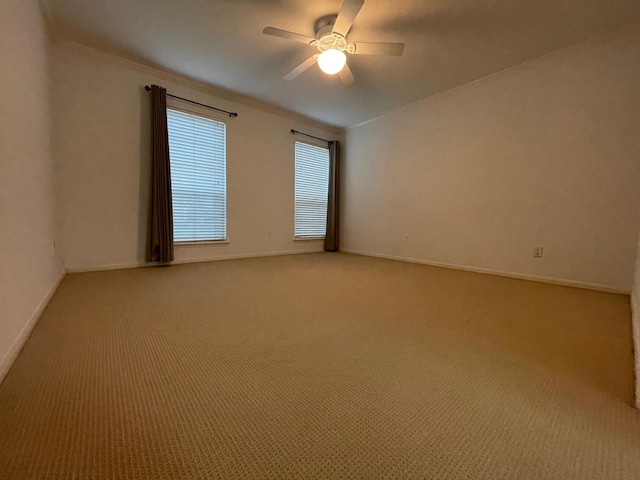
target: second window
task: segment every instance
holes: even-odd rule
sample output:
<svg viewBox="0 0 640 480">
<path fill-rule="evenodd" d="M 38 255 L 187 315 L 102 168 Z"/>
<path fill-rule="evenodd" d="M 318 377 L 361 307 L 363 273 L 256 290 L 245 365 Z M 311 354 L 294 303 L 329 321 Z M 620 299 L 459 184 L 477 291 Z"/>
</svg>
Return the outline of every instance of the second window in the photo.
<svg viewBox="0 0 640 480">
<path fill-rule="evenodd" d="M 307 143 L 295 141 L 295 195 L 294 218 L 294 238 L 302 239 L 324 238 L 326 233 L 328 186 L 329 176 L 329 149 Z"/>
</svg>

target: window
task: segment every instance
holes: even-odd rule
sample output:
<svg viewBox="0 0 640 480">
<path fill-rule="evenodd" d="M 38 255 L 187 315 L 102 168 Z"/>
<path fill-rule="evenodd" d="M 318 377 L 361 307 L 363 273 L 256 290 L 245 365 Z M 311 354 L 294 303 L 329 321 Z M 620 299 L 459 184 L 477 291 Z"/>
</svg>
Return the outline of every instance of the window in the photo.
<svg viewBox="0 0 640 480">
<path fill-rule="evenodd" d="M 294 238 L 324 238 L 326 231 L 329 166 L 329 149 L 306 143 L 295 141 L 295 195 L 294 218 Z"/>
<path fill-rule="evenodd" d="M 226 240 L 226 124 L 209 118 L 168 107 L 167 114 L 170 155 L 171 183 L 173 207 L 173 231 L 174 243 Z"/>
</svg>

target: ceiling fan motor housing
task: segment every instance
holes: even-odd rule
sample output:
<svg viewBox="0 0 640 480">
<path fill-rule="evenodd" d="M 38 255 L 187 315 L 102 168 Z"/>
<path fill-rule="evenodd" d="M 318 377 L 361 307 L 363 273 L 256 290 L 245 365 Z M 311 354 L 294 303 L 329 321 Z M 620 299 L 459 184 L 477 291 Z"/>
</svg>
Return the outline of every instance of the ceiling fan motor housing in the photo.
<svg viewBox="0 0 640 480">
<path fill-rule="evenodd" d="M 335 49 L 341 51 L 349 53 L 354 53 L 355 49 L 355 44 L 349 44 L 346 38 L 340 34 L 332 32 L 333 28 L 333 23 L 330 23 L 319 29 L 317 33 L 317 41 L 316 45 L 321 52 L 331 49 Z"/>
</svg>

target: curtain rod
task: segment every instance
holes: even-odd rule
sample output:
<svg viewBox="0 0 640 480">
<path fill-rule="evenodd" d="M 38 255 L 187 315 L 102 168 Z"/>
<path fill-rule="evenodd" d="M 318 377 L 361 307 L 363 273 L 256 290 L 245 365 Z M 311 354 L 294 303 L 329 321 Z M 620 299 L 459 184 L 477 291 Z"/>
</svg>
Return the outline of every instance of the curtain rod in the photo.
<svg viewBox="0 0 640 480">
<path fill-rule="evenodd" d="M 333 141 L 311 135 L 292 129 L 290 130 L 291 134 L 297 134 L 312 138 L 323 141 L 330 143 Z"/>
<path fill-rule="evenodd" d="M 214 107 L 194 101 L 167 93 L 167 96 L 193 104 L 203 107 L 207 108 L 224 113 L 232 117 L 237 117 L 239 113 L 228 111 Z M 151 87 L 147 85 L 145 88 L 146 91 L 150 91 Z"/>
</svg>

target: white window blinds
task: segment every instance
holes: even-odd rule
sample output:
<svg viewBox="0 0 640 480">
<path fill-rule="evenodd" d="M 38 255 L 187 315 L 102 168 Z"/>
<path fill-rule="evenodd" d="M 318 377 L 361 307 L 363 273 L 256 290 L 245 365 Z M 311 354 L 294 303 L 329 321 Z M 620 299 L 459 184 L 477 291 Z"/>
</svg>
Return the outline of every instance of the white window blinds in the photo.
<svg viewBox="0 0 640 480">
<path fill-rule="evenodd" d="M 225 123 L 201 116 L 168 108 L 167 114 L 170 154 L 171 184 L 173 205 L 174 241 L 179 242 L 226 240 L 226 127 Z"/>
<path fill-rule="evenodd" d="M 294 220 L 294 237 L 299 238 L 325 237 L 326 232 L 328 187 L 329 173 L 329 149 L 297 141 L 295 141 L 295 197 Z"/>
</svg>

